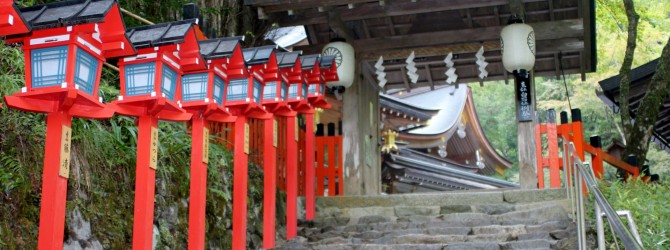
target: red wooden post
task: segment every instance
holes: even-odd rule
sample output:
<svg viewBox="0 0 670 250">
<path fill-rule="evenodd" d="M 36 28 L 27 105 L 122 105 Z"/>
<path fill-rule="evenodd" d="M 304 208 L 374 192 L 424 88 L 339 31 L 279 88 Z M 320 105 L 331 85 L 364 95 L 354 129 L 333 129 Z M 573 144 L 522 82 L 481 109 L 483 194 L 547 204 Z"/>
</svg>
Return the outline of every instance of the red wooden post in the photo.
<svg viewBox="0 0 670 250">
<path fill-rule="evenodd" d="M 47 133 L 45 150 L 43 180 L 42 187 L 42 197 L 40 209 L 40 216 L 38 240 L 38 249 L 62 249 L 63 240 L 66 205 L 67 184 L 69 169 L 69 162 L 62 162 L 63 153 L 67 151 L 66 159 L 69 159 L 69 153 L 71 134 L 70 126 L 72 117 L 69 114 L 61 112 L 55 112 L 47 115 Z M 64 169 L 67 172 L 61 173 L 61 164 L 67 164 Z"/>
<path fill-rule="evenodd" d="M 305 139 L 305 182 L 305 210 L 306 208 L 305 218 L 308 220 L 313 220 L 315 216 L 315 189 L 314 185 L 315 181 L 315 170 L 314 166 L 315 160 L 315 150 L 314 152 L 315 145 L 314 122 L 314 111 L 313 109 L 309 112 L 305 112 L 304 116 L 306 124 Z"/>
<path fill-rule="evenodd" d="M 592 154 L 592 166 L 591 166 L 594 172 L 596 178 L 602 179 L 604 178 L 603 157 L 602 158 L 603 153 L 602 149 L 601 138 L 598 136 L 594 136 L 590 137 L 590 145 L 594 148 L 595 154 Z"/>
<path fill-rule="evenodd" d="M 536 139 L 536 154 L 537 168 L 538 188 L 540 189 L 544 189 L 545 182 L 544 179 L 544 166 L 543 157 L 542 144 L 541 135 L 544 127 L 545 129 L 546 127 L 539 123 L 539 119 L 538 118 L 538 123 L 536 123 L 535 135 Z"/>
<path fill-rule="evenodd" d="M 188 249 L 205 249 L 205 230 L 206 226 L 205 214 L 206 202 L 208 150 L 202 152 L 208 147 L 209 139 L 209 123 L 199 114 L 195 114 L 192 119 L 191 139 L 192 138 L 190 170 L 190 186 L 189 209 L 188 244 Z"/>
<path fill-rule="evenodd" d="M 133 249 L 152 249 L 154 209 L 155 179 L 155 175 L 157 158 L 158 124 L 158 119 L 150 115 L 144 115 L 139 117 L 137 154 L 136 165 L 136 175 L 134 209 L 133 240 Z"/>
<path fill-rule="evenodd" d="M 326 146 L 325 139 L 328 137 L 316 137 L 316 160 L 317 164 L 316 175 L 316 196 L 324 196 L 324 181 L 326 174 L 327 176 L 326 170 L 324 165 L 324 161 L 326 152 L 324 152 L 325 144 Z"/>
<path fill-rule="evenodd" d="M 296 116 L 287 116 L 286 122 L 287 148 L 286 182 L 286 191 L 287 195 L 286 208 L 286 239 L 291 239 L 297 236 L 297 207 L 298 169 L 297 134 L 296 130 L 297 130 Z"/>
<path fill-rule="evenodd" d="M 344 181 L 343 174 L 344 176 L 343 161 L 343 151 L 342 144 L 343 146 L 342 140 L 343 140 L 342 136 L 337 136 L 335 140 L 336 141 L 337 149 L 337 163 L 336 163 L 338 171 L 338 191 L 339 196 L 344 194 L 343 189 L 344 185 Z"/>
<path fill-rule="evenodd" d="M 568 121 L 568 115 L 566 111 L 562 111 L 560 114 L 561 125 L 559 127 L 559 134 L 562 140 L 562 146 L 564 157 L 566 157 L 564 160 L 566 164 L 563 167 L 565 175 L 567 185 L 571 185 L 571 159 L 567 157 L 568 147 L 568 143 L 570 139 L 571 124 Z"/>
<path fill-rule="evenodd" d="M 247 197 L 248 165 L 248 155 L 249 145 L 248 136 L 250 128 L 245 115 L 238 115 L 234 126 L 236 132 L 234 136 L 234 152 L 233 203 L 233 230 L 232 249 L 245 249 L 246 247 L 247 204 Z"/>
<path fill-rule="evenodd" d="M 558 159 L 558 144 L 556 120 L 556 115 L 555 110 L 551 109 L 547 111 L 547 118 L 546 131 L 548 143 L 548 155 L 550 174 L 550 188 L 560 188 L 561 184 L 560 176 L 560 172 Z"/>
<path fill-rule="evenodd" d="M 572 120 L 572 126 L 573 140 L 572 140 L 575 146 L 576 151 L 582 162 L 585 160 L 584 143 L 582 125 L 581 117 L 581 113 L 580 109 L 573 109 L 571 110 Z"/>
<path fill-rule="evenodd" d="M 276 213 L 275 209 L 276 199 L 276 148 L 278 145 L 277 122 L 274 118 L 264 120 L 264 138 L 265 138 L 263 154 L 264 160 L 264 205 L 263 244 L 263 248 L 268 249 L 275 247 L 275 221 Z"/>
<path fill-rule="evenodd" d="M 335 180 L 336 174 L 336 158 L 335 137 L 328 137 L 327 141 L 328 149 L 328 173 L 329 179 L 328 183 L 329 189 L 328 195 L 331 196 L 335 196 L 336 194 Z"/>
</svg>

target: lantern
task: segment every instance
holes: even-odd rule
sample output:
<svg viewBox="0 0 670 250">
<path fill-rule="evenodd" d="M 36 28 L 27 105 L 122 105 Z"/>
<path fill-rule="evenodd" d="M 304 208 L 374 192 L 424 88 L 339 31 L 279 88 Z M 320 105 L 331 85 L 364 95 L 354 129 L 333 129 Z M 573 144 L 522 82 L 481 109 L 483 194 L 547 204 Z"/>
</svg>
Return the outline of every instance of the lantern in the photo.
<svg viewBox="0 0 670 250">
<path fill-rule="evenodd" d="M 138 117 L 136 175 L 133 229 L 133 249 L 148 249 L 152 248 L 155 181 L 158 158 L 158 120 L 179 121 L 189 121 L 192 115 L 181 108 L 181 77 L 184 71 L 201 70 L 207 69 L 201 54 L 198 41 L 199 31 L 197 18 L 180 21 L 139 27 L 128 30 L 126 34 L 139 52 L 136 56 L 126 57 L 119 61 L 121 88 L 121 93 L 117 100 L 111 103 L 115 106 L 117 112 L 123 115 Z M 190 98 L 197 98 L 198 94 L 193 94 Z"/>
<path fill-rule="evenodd" d="M 103 103 L 98 96 L 98 88 L 102 66 L 106 58 L 135 54 L 135 49 L 124 34 L 125 30 L 118 5 L 114 0 L 99 0 L 92 4 L 88 1 L 67 1 L 23 8 L 18 11 L 11 2 L 0 0 L 0 36 L 12 34 L 7 43 L 22 42 L 25 59 L 25 85 L 19 93 L 4 97 L 8 107 L 31 112 L 46 113 L 46 134 L 39 228 L 37 243 L 37 249 L 62 249 L 66 206 L 66 198 L 69 174 L 71 141 L 72 136 L 71 123 L 73 117 L 104 119 L 112 117 L 114 110 Z"/>
<path fill-rule="evenodd" d="M 321 54 L 328 56 L 330 55 L 335 56 L 335 60 L 339 79 L 338 81 L 329 82 L 328 85 L 330 87 L 339 86 L 348 87 L 352 84 L 354 79 L 355 61 L 355 55 L 353 47 L 349 44 L 344 41 L 345 40 L 340 38 L 338 39 L 333 39 L 333 41 L 324 46 Z"/>
<path fill-rule="evenodd" d="M 535 37 L 533 29 L 530 25 L 522 23 L 522 20 L 517 18 L 511 20 L 509 25 L 503 28 L 501 32 L 501 47 L 504 67 L 509 72 L 519 71 L 522 70 L 529 71 L 533 68 L 535 61 L 535 54 L 536 50 L 535 45 Z"/>
<path fill-rule="evenodd" d="M 270 107 L 271 112 L 276 113 L 281 111 L 277 109 L 284 109 L 287 113 L 291 110 L 287 106 L 289 100 L 294 100 L 298 99 L 299 86 L 302 81 L 302 70 L 300 62 L 300 58 L 301 52 L 282 52 L 276 54 L 280 78 L 275 81 L 266 83 L 264 91 L 264 96 L 263 103 L 266 107 Z"/>
<path fill-rule="evenodd" d="M 30 28 L 25 21 L 16 7 L 13 0 L 0 0 L 0 37 L 5 36 L 20 34 L 24 34 L 30 32 Z"/>
</svg>

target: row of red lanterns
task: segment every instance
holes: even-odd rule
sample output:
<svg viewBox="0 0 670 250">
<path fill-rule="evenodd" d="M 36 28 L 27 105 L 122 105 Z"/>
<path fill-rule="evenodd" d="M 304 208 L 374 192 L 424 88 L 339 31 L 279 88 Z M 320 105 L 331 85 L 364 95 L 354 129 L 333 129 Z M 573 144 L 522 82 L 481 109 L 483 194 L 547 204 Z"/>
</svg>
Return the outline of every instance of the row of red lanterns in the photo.
<svg viewBox="0 0 670 250">
<path fill-rule="evenodd" d="M 200 30 L 196 19 L 125 29 L 118 4 L 115 0 L 76 0 L 18 9 L 10 1 L 0 0 L 0 34 L 10 43 L 22 43 L 25 54 L 26 87 L 19 93 L 4 98 L 9 107 L 26 111 L 47 113 L 47 128 L 38 242 L 38 249 L 62 249 L 69 162 L 72 117 L 107 119 L 116 114 L 138 117 L 138 136 L 133 237 L 133 249 L 152 249 L 155 178 L 157 164 L 158 120 L 189 121 L 192 126 L 191 185 L 189 212 L 189 249 L 205 249 L 205 204 L 209 122 L 235 122 L 233 218 L 233 249 L 241 249 L 246 246 L 247 162 L 248 154 L 249 118 L 264 120 L 264 195 L 264 248 L 274 248 L 274 219 L 276 156 L 276 116 L 287 117 L 287 138 L 295 138 L 296 114 L 304 114 L 306 119 L 306 148 L 314 148 L 313 117 L 315 107 L 329 108 L 324 96 L 326 82 L 338 80 L 337 67 L 332 56 L 302 55 L 298 52 L 278 52 L 275 46 L 241 49 L 242 37 L 207 39 Z M 287 149 L 287 192 L 287 238 L 297 235 L 297 140 L 287 140 Z M 98 96 L 98 87 L 103 63 L 110 58 L 119 58 L 121 90 L 117 100 L 105 104 Z M 314 154 L 306 154 L 308 159 L 307 182 L 313 186 L 306 188 L 306 219 L 314 218 Z"/>
</svg>

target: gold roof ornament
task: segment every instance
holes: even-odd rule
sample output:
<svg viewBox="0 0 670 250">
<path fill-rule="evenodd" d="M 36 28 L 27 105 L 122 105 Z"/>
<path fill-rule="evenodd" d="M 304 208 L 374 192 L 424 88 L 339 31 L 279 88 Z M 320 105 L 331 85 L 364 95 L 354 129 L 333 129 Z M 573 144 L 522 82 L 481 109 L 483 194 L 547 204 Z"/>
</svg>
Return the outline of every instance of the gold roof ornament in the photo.
<svg viewBox="0 0 670 250">
<path fill-rule="evenodd" d="M 398 151 L 398 147 L 395 143 L 396 138 L 399 134 L 397 132 L 390 129 L 381 134 L 384 136 L 384 144 L 381 149 L 381 153 L 387 154 Z"/>
</svg>

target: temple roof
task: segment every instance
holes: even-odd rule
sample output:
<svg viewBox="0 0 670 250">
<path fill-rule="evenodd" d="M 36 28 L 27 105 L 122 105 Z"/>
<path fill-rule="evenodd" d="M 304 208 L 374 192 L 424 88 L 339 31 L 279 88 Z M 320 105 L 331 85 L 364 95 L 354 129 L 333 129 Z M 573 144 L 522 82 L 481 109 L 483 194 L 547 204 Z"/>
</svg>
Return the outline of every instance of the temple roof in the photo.
<svg viewBox="0 0 670 250">
<path fill-rule="evenodd" d="M 104 18 L 116 1 L 112 0 L 74 0 L 72 1 L 65 1 L 33 6 L 20 9 L 21 15 L 32 28 L 34 30 L 68 26 L 80 24 L 103 22 Z"/>
<path fill-rule="evenodd" d="M 399 155 L 389 155 L 383 163 L 383 179 L 392 188 L 391 192 L 396 193 L 422 192 L 439 191 L 481 189 L 512 188 L 518 187 L 518 183 L 510 182 L 477 174 L 467 169 L 467 167 L 447 160 L 433 157 L 408 149 L 400 149 Z"/>
<path fill-rule="evenodd" d="M 164 45 L 177 44 L 183 42 L 186 35 L 191 28 L 198 23 L 198 19 L 191 19 L 179 21 L 138 27 L 128 30 L 126 33 L 130 40 L 136 48 L 145 48 Z"/>
<path fill-rule="evenodd" d="M 511 168 L 512 164 L 495 150 L 486 137 L 477 116 L 471 91 L 469 87 L 462 85 L 457 88 L 453 86 L 439 87 L 432 91 L 414 91 L 409 94 L 396 95 L 395 97 L 380 94 L 380 108 L 384 114 L 389 110 L 396 110 L 400 115 L 391 114 L 384 119 L 385 127 L 399 131 L 398 140 L 406 143 L 403 147 L 427 152 L 434 156 L 440 150 L 445 150 L 447 154 L 445 158 L 471 168 L 483 163 L 483 167 L 475 167 L 478 172 L 484 174 L 503 173 L 505 169 Z M 431 115 L 429 122 L 414 121 L 419 115 Z M 398 124 L 405 124 L 400 127 L 391 127 Z"/>
<path fill-rule="evenodd" d="M 631 70 L 631 79 L 629 103 L 629 107 L 631 111 L 631 119 L 635 119 L 635 115 L 642 99 L 645 95 L 648 89 L 648 85 L 656 71 L 659 60 L 657 59 Z M 670 153 L 670 121 L 670 97 L 665 99 L 663 103 L 659 106 L 660 111 L 655 124 L 652 140 L 654 142 L 667 152 Z M 617 75 L 601 81 L 599 83 L 602 88 L 603 92 L 596 92 L 600 99 L 613 109 L 615 112 L 619 112 L 620 98 L 620 76 Z"/>
</svg>

